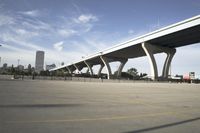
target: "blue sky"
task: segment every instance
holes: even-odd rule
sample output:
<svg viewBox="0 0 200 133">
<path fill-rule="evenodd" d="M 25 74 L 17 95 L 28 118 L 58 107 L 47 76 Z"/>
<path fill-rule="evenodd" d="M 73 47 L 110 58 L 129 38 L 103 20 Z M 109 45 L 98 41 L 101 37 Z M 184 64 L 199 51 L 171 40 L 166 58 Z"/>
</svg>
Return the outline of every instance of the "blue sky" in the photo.
<svg viewBox="0 0 200 133">
<path fill-rule="evenodd" d="M 71 63 L 79 59 L 83 56 L 86 56 L 117 44 L 160 28 L 183 20 L 200 14 L 200 0 L 168 0 L 166 1 L 160 0 L 82 0 L 5 0 L 0 0 L 0 43 L 4 46 L 0 48 L 1 65 L 5 63 L 17 65 L 17 59 L 20 59 L 20 64 L 25 65 L 32 64 L 34 67 L 35 59 L 35 50 L 45 50 L 45 63 L 50 64 L 54 63 L 58 65 L 62 62 Z M 200 48 L 199 44 L 193 45 L 177 49 L 177 52 L 172 63 L 172 74 L 183 74 L 194 70 L 197 74 L 200 74 L 200 63 L 198 62 L 200 55 Z M 149 73 L 149 65 L 146 57 L 141 57 L 143 58 L 132 59 L 126 64 L 124 70 L 131 67 L 136 67 L 141 72 Z M 162 66 L 164 55 L 157 55 L 158 65 L 160 67 Z M 117 64 L 112 63 L 112 66 L 117 68 Z"/>
</svg>

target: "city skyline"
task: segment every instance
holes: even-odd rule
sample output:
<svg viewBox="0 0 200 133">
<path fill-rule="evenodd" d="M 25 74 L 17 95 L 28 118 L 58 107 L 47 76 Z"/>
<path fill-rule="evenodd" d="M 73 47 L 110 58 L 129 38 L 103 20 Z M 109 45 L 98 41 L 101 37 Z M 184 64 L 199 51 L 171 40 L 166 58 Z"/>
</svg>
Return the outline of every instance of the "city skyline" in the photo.
<svg viewBox="0 0 200 133">
<path fill-rule="evenodd" d="M 40 50 L 45 51 L 45 63 L 48 64 L 56 63 L 57 67 L 62 61 L 67 64 L 86 56 L 110 47 L 117 44 L 166 26 L 200 14 L 200 0 L 193 0 L 189 1 L 185 0 L 166 1 L 156 0 L 151 2 L 143 0 L 133 1 L 129 0 L 123 1 L 116 1 L 112 0 L 108 1 L 94 1 L 88 0 L 84 1 L 78 0 L 74 0 L 67 1 L 61 0 L 58 2 L 45 0 L 41 1 L 35 0 L 25 1 L 21 0 L 17 3 L 13 3 L 12 0 L 1 0 L 0 9 L 1 13 L 0 14 L 0 41 L 1 45 L 0 50 L 1 64 L 6 63 L 16 65 L 19 58 L 21 65 L 30 64 L 34 67 L 35 55 L 35 51 Z M 200 63 L 197 61 L 200 56 L 200 47 L 198 43 L 194 45 L 178 48 L 177 52 L 172 63 L 172 74 L 184 74 L 193 71 L 200 75 Z M 149 66 L 147 57 L 140 58 L 132 59 L 125 65 L 124 71 L 131 67 L 137 68 L 139 72 L 144 72 L 149 73 Z M 164 62 L 163 55 L 157 55 L 158 65 L 160 65 Z M 115 68 L 115 63 L 111 65 Z"/>
</svg>

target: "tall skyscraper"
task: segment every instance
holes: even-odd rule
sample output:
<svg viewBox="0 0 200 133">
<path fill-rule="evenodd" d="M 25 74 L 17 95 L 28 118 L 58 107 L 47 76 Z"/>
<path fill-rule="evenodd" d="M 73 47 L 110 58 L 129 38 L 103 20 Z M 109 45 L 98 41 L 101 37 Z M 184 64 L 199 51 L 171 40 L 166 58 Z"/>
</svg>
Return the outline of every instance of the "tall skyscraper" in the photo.
<svg viewBox="0 0 200 133">
<path fill-rule="evenodd" d="M 36 55 L 35 66 L 35 72 L 39 72 L 43 70 L 44 70 L 44 51 L 36 51 Z"/>
</svg>

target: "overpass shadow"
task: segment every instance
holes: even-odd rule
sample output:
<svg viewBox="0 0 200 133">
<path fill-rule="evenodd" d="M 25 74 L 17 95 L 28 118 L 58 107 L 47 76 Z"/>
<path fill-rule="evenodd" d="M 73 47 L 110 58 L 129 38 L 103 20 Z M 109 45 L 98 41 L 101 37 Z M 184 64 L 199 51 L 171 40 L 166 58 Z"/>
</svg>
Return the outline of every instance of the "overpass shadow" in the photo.
<svg viewBox="0 0 200 133">
<path fill-rule="evenodd" d="M 75 107 L 83 105 L 81 104 L 10 104 L 6 105 L 0 105 L 0 108 L 60 108 L 71 107 Z"/>
<path fill-rule="evenodd" d="M 143 129 L 136 130 L 132 131 L 124 132 L 125 133 L 141 133 L 145 132 L 152 131 L 164 128 L 166 128 L 179 125 L 192 122 L 199 120 L 200 120 L 200 117 L 195 118 L 182 121 L 172 123 L 160 125 L 159 126 L 151 127 Z"/>
</svg>

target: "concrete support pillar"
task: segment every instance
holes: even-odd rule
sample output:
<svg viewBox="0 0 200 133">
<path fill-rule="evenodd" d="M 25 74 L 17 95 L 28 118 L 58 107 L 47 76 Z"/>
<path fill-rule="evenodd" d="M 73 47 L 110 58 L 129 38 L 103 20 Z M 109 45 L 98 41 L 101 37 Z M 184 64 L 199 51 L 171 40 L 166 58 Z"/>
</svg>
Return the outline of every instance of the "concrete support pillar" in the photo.
<svg viewBox="0 0 200 133">
<path fill-rule="evenodd" d="M 88 62 L 86 61 L 83 62 L 87 65 L 89 72 L 90 70 L 90 75 L 93 75 L 92 65 Z"/>
<path fill-rule="evenodd" d="M 129 59 L 123 59 L 125 60 L 121 60 L 120 63 L 117 73 L 117 78 L 121 78 L 121 73 L 124 66 L 128 60 Z"/>
<path fill-rule="evenodd" d="M 106 68 L 107 72 L 107 79 L 111 79 L 112 72 L 111 71 L 111 70 L 107 57 L 101 56 L 100 57 Z"/>
<path fill-rule="evenodd" d="M 99 78 L 101 76 L 101 72 L 104 66 L 104 64 L 100 64 L 100 67 L 97 75 L 98 75 Z"/>
<path fill-rule="evenodd" d="M 79 74 L 80 72 L 80 70 L 76 64 L 73 64 L 73 65 L 76 69 L 76 71 L 77 69 Z"/>
<path fill-rule="evenodd" d="M 176 49 L 167 49 L 165 52 L 167 55 L 163 68 L 162 77 L 165 79 L 169 78 L 168 77 L 169 72 L 169 68 L 171 64 L 172 59 L 176 52 Z"/>
<path fill-rule="evenodd" d="M 153 53 L 155 52 L 153 52 L 156 48 L 156 47 L 150 44 L 144 43 L 142 43 L 142 47 L 146 54 L 149 60 L 150 65 L 150 69 L 151 75 L 150 75 L 153 80 L 157 79 L 158 77 L 158 73 L 157 66 Z"/>
<path fill-rule="evenodd" d="M 72 73 L 72 72 L 70 68 L 68 67 L 66 67 L 66 68 L 71 75 Z"/>
<path fill-rule="evenodd" d="M 86 72 L 88 74 L 90 72 L 89 69 L 89 67 Z"/>
<path fill-rule="evenodd" d="M 155 51 L 161 51 L 166 53 L 167 55 L 167 57 L 164 64 L 162 74 L 162 78 L 164 79 L 168 78 L 169 68 L 171 61 L 176 51 L 176 49 L 173 49 L 165 47 L 157 46 L 147 43 L 142 43 L 142 47 L 146 54 L 149 60 L 151 71 L 151 75 L 150 75 L 153 80 L 157 79 L 158 77 L 158 73 L 156 61 L 154 55 Z"/>
</svg>

